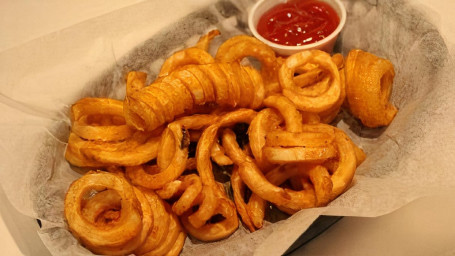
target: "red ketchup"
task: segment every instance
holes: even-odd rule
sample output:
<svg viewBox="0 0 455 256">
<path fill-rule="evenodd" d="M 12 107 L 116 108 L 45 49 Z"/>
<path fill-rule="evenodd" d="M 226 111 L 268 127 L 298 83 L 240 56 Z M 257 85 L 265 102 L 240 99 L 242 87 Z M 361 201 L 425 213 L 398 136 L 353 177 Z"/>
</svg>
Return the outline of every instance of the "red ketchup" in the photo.
<svg viewBox="0 0 455 256">
<path fill-rule="evenodd" d="M 292 46 L 296 46 L 313 43 L 322 40 L 333 32 L 337 27 L 340 21 L 339 17 L 333 8 L 327 3 L 315 0 L 291 0 L 289 2 L 277 5 L 268 11 L 260 18 L 257 26 L 257 30 L 260 35 L 272 42 L 283 45 Z"/>
</svg>

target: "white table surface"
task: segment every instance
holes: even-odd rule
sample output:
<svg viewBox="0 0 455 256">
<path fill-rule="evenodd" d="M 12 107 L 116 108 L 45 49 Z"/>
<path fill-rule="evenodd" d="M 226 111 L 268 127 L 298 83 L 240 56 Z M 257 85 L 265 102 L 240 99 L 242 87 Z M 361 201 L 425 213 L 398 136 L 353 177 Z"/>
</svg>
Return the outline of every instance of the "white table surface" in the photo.
<svg viewBox="0 0 455 256">
<path fill-rule="evenodd" d="M 345 217 L 324 233 L 296 252 L 295 255 L 441 255 L 455 255 L 455 199 L 455 194 L 424 198 L 420 199 L 390 214 L 375 218 L 361 218 Z M 97 16 L 131 5 L 144 1 L 142 0 L 67 0 L 63 1 L 57 0 L 34 1 L 28 0 L 1 0 L 0 5 L 0 52 L 20 45 L 29 41 Z M 452 14 L 455 9 L 455 0 L 413 0 L 415 5 L 424 5 L 426 15 L 437 25 L 446 41 L 452 46 L 455 42 L 455 19 Z M 0 250 L 2 255 L 41 255 L 37 252 L 33 253 L 20 251 L 11 233 L 17 233 L 16 226 L 7 224 L 8 218 L 0 214 Z M 454 47 L 449 49 L 454 54 Z"/>
</svg>

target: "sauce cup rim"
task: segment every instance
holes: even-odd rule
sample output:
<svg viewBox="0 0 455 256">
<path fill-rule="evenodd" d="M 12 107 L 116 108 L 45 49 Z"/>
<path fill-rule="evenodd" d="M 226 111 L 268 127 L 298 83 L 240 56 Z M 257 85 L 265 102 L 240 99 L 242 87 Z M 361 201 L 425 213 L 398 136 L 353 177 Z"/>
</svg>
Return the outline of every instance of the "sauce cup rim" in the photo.
<svg viewBox="0 0 455 256">
<path fill-rule="evenodd" d="M 341 12 L 340 22 L 337 27 L 330 35 L 319 41 L 313 43 L 296 46 L 288 46 L 275 43 L 270 41 L 266 39 L 257 32 L 256 25 L 253 21 L 258 8 L 263 4 L 267 2 L 276 2 L 276 5 L 288 2 L 287 0 L 283 1 L 269 0 L 260 0 L 254 4 L 248 13 L 248 25 L 250 30 L 254 36 L 263 42 L 274 48 L 289 51 L 297 51 L 313 49 L 323 45 L 329 42 L 333 39 L 338 36 L 345 24 L 347 15 L 346 10 L 343 4 L 340 0 L 335 0 L 329 1 L 335 3 L 338 7 Z M 333 8 L 333 4 L 329 3 Z"/>
</svg>

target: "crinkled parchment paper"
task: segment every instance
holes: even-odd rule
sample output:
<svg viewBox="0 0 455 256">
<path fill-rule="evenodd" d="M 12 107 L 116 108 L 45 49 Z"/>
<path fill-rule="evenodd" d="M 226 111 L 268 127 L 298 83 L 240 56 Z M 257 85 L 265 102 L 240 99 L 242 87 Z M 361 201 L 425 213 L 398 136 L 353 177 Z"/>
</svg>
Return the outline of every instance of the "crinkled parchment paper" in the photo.
<svg viewBox="0 0 455 256">
<path fill-rule="evenodd" d="M 69 106 L 79 98 L 89 96 L 123 99 L 125 91 L 124 76 L 129 70 L 141 70 L 147 72 L 151 81 L 166 57 L 176 50 L 192 45 L 204 33 L 213 28 L 221 29 L 222 36 L 214 40 L 212 54 L 221 42 L 233 35 L 248 32 L 246 24 L 246 11 L 253 1 L 171 1 L 150 1 L 128 7 L 43 37 L 0 54 L 0 72 L 1 82 L 0 97 L 2 116 L 0 131 L 2 137 L 0 183 L 11 203 L 22 213 L 40 219 L 43 224 L 40 233 L 43 242 L 54 255 L 86 255 L 91 253 L 78 244 L 67 230 L 63 215 L 63 199 L 69 183 L 81 175 L 82 170 L 70 166 L 63 157 L 70 126 L 68 114 Z M 325 208 L 303 210 L 286 220 L 266 223 L 264 228 L 250 235 L 242 228 L 229 238 L 215 243 L 201 243 L 188 239 L 183 251 L 183 255 L 281 255 L 319 215 L 360 216 L 377 216 L 388 213 L 403 206 L 416 198 L 437 193 L 453 193 L 455 182 L 453 158 L 455 154 L 455 106 L 452 102 L 455 94 L 453 57 L 449 55 L 446 44 L 434 26 L 404 0 L 386 1 L 344 1 L 348 14 L 347 24 L 334 50 L 346 55 L 351 48 L 360 48 L 389 59 L 395 64 L 396 72 L 392 101 L 400 110 L 390 127 L 379 129 L 366 129 L 345 113 L 341 113 L 337 125 L 348 133 L 366 152 L 369 158 L 358 168 L 352 188 Z"/>
</svg>

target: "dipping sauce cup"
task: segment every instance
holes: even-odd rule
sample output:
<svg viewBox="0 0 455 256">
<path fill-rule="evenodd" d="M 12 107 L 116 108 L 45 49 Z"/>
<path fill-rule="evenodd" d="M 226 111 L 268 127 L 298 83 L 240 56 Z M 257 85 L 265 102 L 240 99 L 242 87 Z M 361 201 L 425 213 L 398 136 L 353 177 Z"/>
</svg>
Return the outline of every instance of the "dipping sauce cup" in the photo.
<svg viewBox="0 0 455 256">
<path fill-rule="evenodd" d="M 319 2 L 323 2 L 331 6 L 339 17 L 339 21 L 338 25 L 333 32 L 322 39 L 316 42 L 294 46 L 275 43 L 263 37 L 258 31 L 258 23 L 262 16 L 277 5 L 289 2 L 285 0 L 260 0 L 249 10 L 248 18 L 249 28 L 254 36 L 274 49 L 276 53 L 285 57 L 304 50 L 316 49 L 325 51 L 329 53 L 332 53 L 334 45 L 337 39 L 339 34 L 344 26 L 346 21 L 346 10 L 343 4 L 340 0 L 318 0 Z M 312 0 L 291 0 L 294 1 L 314 1 Z"/>
</svg>

